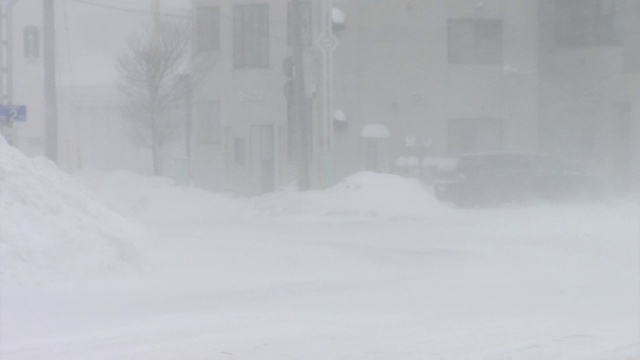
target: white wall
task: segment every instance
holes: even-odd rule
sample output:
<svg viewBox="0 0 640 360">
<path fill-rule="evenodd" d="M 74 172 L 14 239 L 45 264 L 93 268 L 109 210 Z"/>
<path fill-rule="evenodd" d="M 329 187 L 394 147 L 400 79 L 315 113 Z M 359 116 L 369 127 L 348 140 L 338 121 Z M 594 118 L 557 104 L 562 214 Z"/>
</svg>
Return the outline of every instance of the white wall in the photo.
<svg viewBox="0 0 640 360">
<path fill-rule="evenodd" d="M 483 1 L 484 7 L 477 6 L 478 2 L 389 0 L 371 1 L 334 0 L 334 5 L 346 13 L 347 20 L 346 31 L 337 34 L 340 44 L 335 57 L 336 79 L 336 106 L 345 110 L 349 125 L 349 132 L 341 135 L 340 153 L 348 155 L 340 166 L 343 176 L 362 167 L 362 154 L 358 152 L 359 132 L 366 123 L 382 123 L 390 128 L 392 139 L 391 151 L 396 157 L 407 151 L 404 147 L 407 134 L 415 137 L 419 144 L 430 139 L 433 146 L 430 154 L 445 157 L 448 153 L 448 121 L 452 118 L 504 118 L 504 150 L 533 151 L 537 149 L 537 20 L 536 3 L 532 1 L 518 2 L 503 0 Z M 467 18 L 503 19 L 504 64 L 487 65 L 460 65 L 448 64 L 448 20 Z M 516 71 L 504 72 L 504 65 Z"/>
</svg>

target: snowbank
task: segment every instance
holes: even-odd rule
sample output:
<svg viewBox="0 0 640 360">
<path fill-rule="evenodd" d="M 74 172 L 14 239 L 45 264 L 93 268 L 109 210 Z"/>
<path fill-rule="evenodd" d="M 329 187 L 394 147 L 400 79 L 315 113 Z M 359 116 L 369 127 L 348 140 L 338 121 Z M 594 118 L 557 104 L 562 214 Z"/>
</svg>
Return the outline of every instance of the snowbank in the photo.
<svg viewBox="0 0 640 360">
<path fill-rule="evenodd" d="M 245 214 L 255 211 L 258 215 L 296 217 L 301 219 L 325 221 L 331 219 L 342 221 L 377 221 L 405 219 L 419 219 L 427 217 L 435 212 L 450 211 L 449 207 L 438 202 L 433 197 L 431 188 L 414 178 L 407 178 L 396 175 L 367 172 L 360 172 L 345 179 L 336 185 L 328 189 L 302 193 L 294 191 L 286 191 L 267 195 L 254 199 L 251 208 L 245 208 Z"/>
<path fill-rule="evenodd" d="M 228 220 L 236 217 L 242 206 L 243 201 L 229 196 L 189 187 L 176 186 L 172 179 L 163 177 L 150 177 L 122 170 L 110 173 L 83 173 L 77 174 L 77 178 L 96 193 L 103 201 L 122 214 L 136 218 L 148 225 L 161 224 L 165 226 L 200 226 Z"/>
<path fill-rule="evenodd" d="M 134 261 L 136 257 L 133 241 L 141 237 L 144 231 L 135 223 L 117 214 L 92 198 L 81 185 L 46 159 L 28 159 L 18 150 L 10 146 L 0 136 L 0 279 L 5 283 L 28 283 L 67 279 L 79 276 L 94 276 L 112 271 L 120 265 Z"/>
<path fill-rule="evenodd" d="M 170 178 L 149 177 L 126 171 L 118 171 L 109 174 L 91 173 L 78 174 L 78 179 L 94 191 L 106 203 L 124 215 L 135 217 L 147 224 L 177 227 L 192 226 L 196 227 L 209 226 L 228 221 L 249 221 L 259 219 L 293 218 L 315 222 L 332 221 L 373 221 L 423 218 L 436 211 L 446 211 L 451 209 L 433 199 L 432 190 L 418 180 L 389 174 L 362 172 L 349 177 L 329 189 L 304 192 L 289 189 L 256 197 L 234 197 L 195 188 L 176 186 Z"/>
</svg>

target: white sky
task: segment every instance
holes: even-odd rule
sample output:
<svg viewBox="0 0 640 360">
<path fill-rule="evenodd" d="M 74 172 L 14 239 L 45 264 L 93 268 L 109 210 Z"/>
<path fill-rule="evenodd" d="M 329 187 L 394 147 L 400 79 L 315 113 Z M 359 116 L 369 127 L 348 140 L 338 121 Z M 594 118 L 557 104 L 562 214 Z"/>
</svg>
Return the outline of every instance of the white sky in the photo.
<svg viewBox="0 0 640 360">
<path fill-rule="evenodd" d="M 149 23 L 151 19 L 152 0 L 56 0 L 58 65 L 60 82 L 72 85 L 92 85 L 112 82 L 116 76 L 113 66 L 115 57 L 124 50 L 127 37 Z M 41 0 L 19 0 L 14 9 L 15 37 L 19 36 L 23 25 L 41 25 Z M 190 8 L 190 0 L 160 0 L 160 12 L 175 14 L 183 13 Z"/>
</svg>

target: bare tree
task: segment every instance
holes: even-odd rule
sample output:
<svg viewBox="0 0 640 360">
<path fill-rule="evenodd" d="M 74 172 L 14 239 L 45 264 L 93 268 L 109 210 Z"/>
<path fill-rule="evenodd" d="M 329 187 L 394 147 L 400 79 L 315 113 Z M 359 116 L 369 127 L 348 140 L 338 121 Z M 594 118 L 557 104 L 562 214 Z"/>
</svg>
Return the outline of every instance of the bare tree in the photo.
<svg viewBox="0 0 640 360">
<path fill-rule="evenodd" d="M 193 65 L 190 54 L 190 43 L 191 33 L 188 26 L 182 24 L 169 22 L 161 22 L 152 29 L 137 34 L 130 38 L 127 52 L 117 58 L 117 68 L 119 75 L 119 89 L 125 98 L 124 114 L 132 126 L 134 139 L 138 144 L 151 149 L 153 170 L 156 175 L 161 175 L 163 167 L 163 152 L 166 146 L 180 135 L 185 124 L 169 116 L 170 110 L 184 103 L 188 87 L 193 86 L 192 82 L 185 87 L 184 79 L 181 75 L 190 73 Z"/>
</svg>

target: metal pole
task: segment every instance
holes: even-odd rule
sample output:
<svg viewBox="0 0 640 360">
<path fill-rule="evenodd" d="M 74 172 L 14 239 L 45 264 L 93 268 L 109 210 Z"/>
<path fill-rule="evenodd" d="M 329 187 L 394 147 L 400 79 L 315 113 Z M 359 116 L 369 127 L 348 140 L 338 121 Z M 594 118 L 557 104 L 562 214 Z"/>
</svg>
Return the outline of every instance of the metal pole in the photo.
<svg viewBox="0 0 640 360">
<path fill-rule="evenodd" d="M 12 9 L 18 0 L 0 0 L 0 105 L 10 105 L 13 101 L 13 40 Z M 0 133 L 7 135 L 6 138 L 9 144 L 15 145 L 15 141 L 10 130 L 13 126 L 12 122 L 2 122 L 0 125 Z"/>
<path fill-rule="evenodd" d="M 191 164 L 192 142 L 192 133 L 191 135 L 192 127 L 192 88 L 191 75 L 186 75 L 186 87 L 187 85 L 185 96 L 185 120 L 186 142 L 186 146 L 185 150 L 186 152 L 186 156 Z"/>
<path fill-rule="evenodd" d="M 46 157 L 57 163 L 58 157 L 58 130 L 57 107 L 56 76 L 55 27 L 54 0 L 43 0 L 43 33 L 44 49 L 43 53 L 44 69 L 44 94 L 45 98 L 46 136 L 47 141 L 46 148 Z"/>
<path fill-rule="evenodd" d="M 334 137 L 333 120 L 333 53 L 339 44 L 338 39 L 333 35 L 332 0 L 321 0 L 320 30 L 320 34 L 316 44 L 320 51 L 322 56 L 321 61 L 322 66 L 320 106 L 320 126 L 322 133 L 322 178 L 325 186 L 333 183 L 335 175 Z"/>
<path fill-rule="evenodd" d="M 13 52 L 12 9 L 18 0 L 2 0 L 0 3 L 0 84 L 1 88 L 0 99 L 0 104 L 11 104 L 13 100 L 13 83 Z"/>
<path fill-rule="evenodd" d="M 7 42 L 6 46 L 7 50 L 7 65 L 6 63 L 7 71 L 7 95 L 8 103 L 11 104 L 13 103 L 13 21 L 12 10 L 14 6 L 18 0 L 11 0 L 8 5 L 8 11 L 6 20 L 7 30 L 6 29 Z"/>
<path fill-rule="evenodd" d="M 293 64 L 294 68 L 293 79 L 293 96 L 294 120 L 298 125 L 298 130 L 297 134 L 300 154 L 298 156 L 298 187 L 302 192 L 310 189 L 309 161 L 310 159 L 309 152 L 311 144 L 310 127 L 307 117 L 307 108 L 304 73 L 304 60 L 301 17 L 301 8 L 299 0 L 292 0 L 293 40 Z"/>
<path fill-rule="evenodd" d="M 324 9 L 323 19 L 325 23 L 325 30 L 328 38 L 330 38 L 334 43 L 333 47 L 327 48 L 325 54 L 326 58 L 324 59 L 326 68 L 325 79 L 326 95 L 325 104 L 327 113 L 325 119 L 327 128 L 326 141 L 326 146 L 329 151 L 333 151 L 334 136 L 333 121 L 333 113 L 334 109 L 333 102 L 333 53 L 337 44 L 337 40 L 333 34 L 332 5 L 332 0 L 324 0 Z"/>
</svg>

